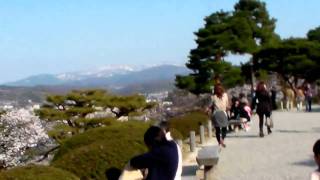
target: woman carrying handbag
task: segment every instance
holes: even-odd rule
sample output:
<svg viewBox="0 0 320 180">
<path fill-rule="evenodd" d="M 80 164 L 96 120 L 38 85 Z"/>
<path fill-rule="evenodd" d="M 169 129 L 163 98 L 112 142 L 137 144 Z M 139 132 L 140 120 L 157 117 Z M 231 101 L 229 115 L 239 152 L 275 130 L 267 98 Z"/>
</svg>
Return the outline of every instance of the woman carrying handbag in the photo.
<svg viewBox="0 0 320 180">
<path fill-rule="evenodd" d="M 272 119 L 271 118 L 272 104 L 271 97 L 268 91 L 267 90 L 266 84 L 262 81 L 257 85 L 256 92 L 256 99 L 257 107 L 256 111 L 259 117 L 259 128 L 260 132 L 259 135 L 260 137 L 264 137 L 263 127 L 264 123 L 264 116 L 266 120 L 267 131 L 269 135 L 270 134 L 272 133 L 271 129 L 273 125 Z"/>
<path fill-rule="evenodd" d="M 216 137 L 218 142 L 220 146 L 225 147 L 226 147 L 224 140 L 226 136 L 228 123 L 228 119 L 226 111 L 228 106 L 228 97 L 223 88 L 221 84 L 219 84 L 214 87 L 214 92 L 212 96 L 211 97 L 211 102 L 209 108 L 210 110 L 211 108 L 211 119 L 215 128 Z"/>
</svg>

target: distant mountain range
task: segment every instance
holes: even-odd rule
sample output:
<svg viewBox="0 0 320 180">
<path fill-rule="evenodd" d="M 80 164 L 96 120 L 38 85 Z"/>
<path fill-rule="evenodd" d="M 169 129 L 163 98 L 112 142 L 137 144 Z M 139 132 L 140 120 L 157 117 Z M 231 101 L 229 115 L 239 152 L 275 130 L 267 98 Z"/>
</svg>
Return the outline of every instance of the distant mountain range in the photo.
<svg viewBox="0 0 320 180">
<path fill-rule="evenodd" d="M 190 70 L 183 66 L 171 65 L 158 65 L 160 66 L 144 67 L 120 66 L 105 66 L 94 70 L 70 73 L 66 73 L 54 75 L 50 74 L 34 75 L 18 81 L 7 83 L 0 87 L 0 101 L 7 100 L 23 100 L 24 101 L 29 98 L 37 102 L 43 100 L 45 94 L 52 93 L 63 93 L 72 89 L 91 88 L 100 88 L 109 90 L 113 92 L 123 94 L 156 92 L 173 89 L 175 76 L 178 74 L 182 75 L 190 73 Z"/>
<path fill-rule="evenodd" d="M 111 77 L 115 75 L 123 75 L 131 72 L 138 71 L 142 69 L 141 67 L 136 67 L 124 65 L 118 65 L 116 66 L 104 66 L 89 70 L 74 72 L 70 72 L 58 74 L 43 74 L 31 76 L 14 82 L 5 83 L 4 85 L 11 86 L 24 86 L 29 87 L 43 85 L 58 85 L 67 84 L 71 82 L 82 81 L 82 80 L 98 78 L 106 78 Z"/>
<path fill-rule="evenodd" d="M 88 87 L 102 87 L 116 89 L 120 89 L 128 85 L 144 83 L 151 81 L 164 80 L 173 80 L 176 74 L 186 74 L 189 72 L 186 67 L 173 65 L 161 65 L 152 67 L 140 68 L 128 66 L 106 66 L 99 68 L 95 70 L 78 72 L 70 73 L 66 73 L 54 75 L 50 74 L 44 74 L 31 76 L 24 79 L 13 82 L 6 83 L 3 85 L 10 86 L 26 87 L 43 86 L 65 86 Z"/>
</svg>

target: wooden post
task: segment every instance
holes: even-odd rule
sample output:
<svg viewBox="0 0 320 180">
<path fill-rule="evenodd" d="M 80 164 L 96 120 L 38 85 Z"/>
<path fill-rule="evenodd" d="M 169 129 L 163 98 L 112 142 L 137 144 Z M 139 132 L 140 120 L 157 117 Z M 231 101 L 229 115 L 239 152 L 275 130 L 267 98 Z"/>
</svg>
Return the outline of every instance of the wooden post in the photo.
<svg viewBox="0 0 320 180">
<path fill-rule="evenodd" d="M 202 125 L 200 125 L 200 143 L 203 144 L 204 144 L 205 140 L 204 131 L 204 126 Z"/>
<path fill-rule="evenodd" d="M 195 131 L 191 131 L 190 134 L 190 151 L 193 152 L 195 151 L 196 144 L 195 143 Z"/>
<path fill-rule="evenodd" d="M 212 136 L 212 122 L 210 119 L 208 122 L 208 134 L 209 138 L 212 138 L 213 134 Z"/>
</svg>

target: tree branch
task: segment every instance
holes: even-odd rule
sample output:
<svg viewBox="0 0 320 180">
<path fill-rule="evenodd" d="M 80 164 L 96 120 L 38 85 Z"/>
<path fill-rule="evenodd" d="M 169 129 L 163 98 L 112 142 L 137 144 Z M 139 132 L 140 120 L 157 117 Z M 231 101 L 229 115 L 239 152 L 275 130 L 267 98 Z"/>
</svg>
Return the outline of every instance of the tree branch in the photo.
<svg viewBox="0 0 320 180">
<path fill-rule="evenodd" d="M 47 153 L 44 153 L 43 157 L 36 161 L 36 162 L 40 162 L 48 158 L 49 154 L 54 151 L 58 149 L 59 147 L 60 149 L 60 145 L 59 145 L 55 147 L 54 147 L 46 152 Z"/>
</svg>

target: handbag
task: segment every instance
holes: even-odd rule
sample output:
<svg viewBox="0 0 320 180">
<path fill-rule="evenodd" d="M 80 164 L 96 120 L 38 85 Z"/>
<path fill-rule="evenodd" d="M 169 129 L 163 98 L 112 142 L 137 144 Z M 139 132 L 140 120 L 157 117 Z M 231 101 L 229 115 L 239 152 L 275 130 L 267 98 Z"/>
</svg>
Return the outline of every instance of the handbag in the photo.
<svg viewBox="0 0 320 180">
<path fill-rule="evenodd" d="M 271 128 L 273 128 L 274 124 L 273 125 L 273 121 L 271 117 L 267 117 L 266 120 L 265 125 Z"/>
</svg>

